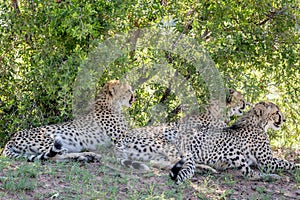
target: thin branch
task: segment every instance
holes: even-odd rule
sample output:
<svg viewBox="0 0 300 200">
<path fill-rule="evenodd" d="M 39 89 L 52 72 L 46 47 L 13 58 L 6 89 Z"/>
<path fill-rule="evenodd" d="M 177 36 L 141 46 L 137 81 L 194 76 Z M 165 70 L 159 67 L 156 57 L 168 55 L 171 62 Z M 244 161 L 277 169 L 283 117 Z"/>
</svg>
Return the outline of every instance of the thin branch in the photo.
<svg viewBox="0 0 300 200">
<path fill-rule="evenodd" d="M 18 15 L 20 12 L 20 10 L 18 5 L 18 1 L 16 0 L 12 0 L 12 5 Z"/>
<path fill-rule="evenodd" d="M 209 39 L 212 32 L 208 30 L 210 29 L 206 28 L 204 33 L 202 34 L 201 38 L 206 41 L 208 41 L 208 39 Z"/>
<path fill-rule="evenodd" d="M 162 6 L 167 6 L 167 0 L 161 0 L 160 3 Z"/>
<path fill-rule="evenodd" d="M 170 122 L 172 118 L 178 114 L 179 114 L 179 113 L 182 109 L 182 105 L 181 104 L 179 105 L 169 113 L 167 117 L 167 121 Z"/>
<path fill-rule="evenodd" d="M 194 18 L 185 23 L 183 31 L 181 33 L 177 39 L 178 40 L 175 40 L 171 47 L 171 49 L 174 49 L 175 47 L 185 34 L 187 34 L 190 29 L 191 29 L 191 25 L 194 20 Z M 160 98 L 160 103 L 164 104 L 171 92 L 171 85 L 169 85 L 169 87 L 165 89 L 164 93 L 161 99 Z M 168 116 L 168 118 L 169 118 L 175 115 L 180 111 L 181 105 L 180 105 L 172 111 L 171 112 Z M 166 55 L 166 59 L 167 59 L 169 63 L 173 63 L 173 58 L 171 54 L 171 52 L 167 52 Z M 194 14 L 195 13 L 195 9 L 194 8 L 190 8 L 192 9 L 186 13 L 185 16 L 186 17 L 187 17 Z M 148 122 L 147 121 L 147 125 L 151 124 L 153 122 L 153 118 L 150 118 Z M 176 70 L 176 73 L 178 73 L 178 70 Z M 189 78 L 188 76 L 187 79 Z"/>
<path fill-rule="evenodd" d="M 139 38 L 141 33 L 139 28 L 138 30 L 134 32 L 134 33 L 130 39 L 131 47 L 130 54 L 130 58 L 133 59 L 135 55 L 135 51 L 138 38 Z"/>
<path fill-rule="evenodd" d="M 287 10 L 287 7 L 285 7 L 281 9 L 276 11 L 270 11 L 267 15 L 266 13 L 267 18 L 258 23 L 257 25 L 263 25 L 267 23 L 269 21 L 273 19 L 278 15 L 282 14 L 283 12 Z"/>
</svg>

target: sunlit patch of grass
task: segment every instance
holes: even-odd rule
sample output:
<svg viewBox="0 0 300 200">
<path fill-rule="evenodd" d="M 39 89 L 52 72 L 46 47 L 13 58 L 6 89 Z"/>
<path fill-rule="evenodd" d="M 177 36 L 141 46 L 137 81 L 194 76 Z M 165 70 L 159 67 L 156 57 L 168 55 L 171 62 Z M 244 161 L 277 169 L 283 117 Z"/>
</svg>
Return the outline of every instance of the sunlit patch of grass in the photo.
<svg viewBox="0 0 300 200">
<path fill-rule="evenodd" d="M 0 198 L 1 199 L 6 199 L 4 198 L 8 199 L 6 198 L 7 196 L 7 191 L 1 191 L 3 190 L 1 185 Z"/>
<path fill-rule="evenodd" d="M 205 175 L 203 175 L 201 179 L 195 184 L 196 183 L 190 183 L 191 187 L 195 189 L 198 193 L 197 195 L 199 199 L 204 199 L 208 198 L 209 199 L 216 196 L 224 195 L 225 192 L 226 193 L 226 190 L 222 189 L 216 180 L 216 179 L 213 175 L 207 174 Z M 226 196 L 227 194 L 225 195 Z"/>
<path fill-rule="evenodd" d="M 295 169 L 295 171 L 294 169 L 292 173 L 291 173 L 293 178 L 297 184 L 300 184 L 300 169 Z"/>
<path fill-rule="evenodd" d="M 234 191 L 233 189 L 227 189 L 229 190 L 225 190 L 220 196 L 220 199 L 228 199 L 226 198 L 231 196 L 229 195 L 231 195 L 235 192 Z"/>
<path fill-rule="evenodd" d="M 5 176 L 1 177 L 1 182 L 3 183 L 3 187 L 5 190 L 12 191 L 33 190 L 37 187 L 38 183 L 37 176 L 38 178 L 40 164 L 38 163 L 22 163 L 21 165 L 17 166 L 6 166 L 5 170 L 6 170 Z"/>
<path fill-rule="evenodd" d="M 228 173 L 225 173 L 223 177 L 223 181 L 222 181 L 224 184 L 232 186 L 236 184 L 237 182 L 233 177 L 233 175 Z"/>
<path fill-rule="evenodd" d="M 9 166 L 10 164 L 7 158 L 3 157 L 0 157 L 0 171 L 2 172 L 5 168 Z"/>
</svg>

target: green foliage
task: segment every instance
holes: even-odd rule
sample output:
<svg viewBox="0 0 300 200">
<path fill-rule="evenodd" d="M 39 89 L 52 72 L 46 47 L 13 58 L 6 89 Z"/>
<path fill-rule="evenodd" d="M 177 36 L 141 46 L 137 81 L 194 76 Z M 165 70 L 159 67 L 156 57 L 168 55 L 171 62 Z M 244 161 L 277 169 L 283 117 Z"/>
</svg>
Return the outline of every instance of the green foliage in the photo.
<svg viewBox="0 0 300 200">
<path fill-rule="evenodd" d="M 11 2 L 1 2 L 1 46 L 0 55 L 2 55 L 0 61 L 1 64 L 0 73 L 1 84 L 0 89 L 0 113 L 1 119 L 0 123 L 1 137 L 20 129 L 34 127 L 43 124 L 49 124 L 67 120 L 71 118 L 72 94 L 72 86 L 77 74 L 78 67 L 86 55 L 90 48 L 94 46 L 95 41 L 100 40 L 104 34 L 109 30 L 109 17 L 112 12 L 113 4 L 105 1 L 98 1 L 91 4 L 83 1 L 74 2 L 57 3 L 53 1 L 42 1 L 21 2 L 19 6 L 20 12 L 18 12 L 11 6 Z"/>
<path fill-rule="evenodd" d="M 178 1 L 138 1 L 134 0 L 126 1 L 80 1 L 76 0 L 62 1 L 20 1 L 17 9 L 12 5 L 12 1 L 6 1 L 0 0 L 0 33 L 1 37 L 0 62 L 0 135 L 2 146 L 9 135 L 18 130 L 42 125 L 62 122 L 72 118 L 72 89 L 78 72 L 83 62 L 98 44 L 106 39 L 120 32 L 125 32 L 135 28 L 141 28 L 160 25 L 171 26 L 175 32 L 186 34 L 190 37 L 195 38 L 209 53 L 222 75 L 227 86 L 235 88 L 243 92 L 247 100 L 254 103 L 259 101 L 270 100 L 278 104 L 285 114 L 287 119 L 286 125 L 278 132 L 271 133 L 272 143 L 278 146 L 296 146 L 300 144 L 299 108 L 300 74 L 299 51 L 300 47 L 299 20 L 299 6 L 295 0 L 277 1 L 273 0 L 253 1 L 198 1 L 192 0 Z M 154 62 L 158 56 L 166 57 L 167 52 L 157 52 L 150 49 L 145 52 L 137 51 L 115 61 L 108 70 L 104 72 L 99 81 L 99 85 L 104 84 L 107 80 L 121 77 L 128 71 L 141 63 Z M 130 113 L 140 126 L 147 124 L 151 117 L 147 114 L 147 110 L 159 103 L 167 88 L 154 84 L 137 89 L 136 95 L 140 99 Z M 199 102 L 206 102 L 205 90 L 209 89 L 197 84 L 197 73 L 193 72 L 193 67 L 173 55 L 174 61 L 170 64 L 184 76 L 191 75 L 192 84 L 197 87 Z M 175 95 L 171 92 L 164 104 L 168 105 L 166 111 L 171 113 L 178 105 Z M 151 99 L 147 90 L 142 88 L 150 88 L 155 91 Z"/>
</svg>

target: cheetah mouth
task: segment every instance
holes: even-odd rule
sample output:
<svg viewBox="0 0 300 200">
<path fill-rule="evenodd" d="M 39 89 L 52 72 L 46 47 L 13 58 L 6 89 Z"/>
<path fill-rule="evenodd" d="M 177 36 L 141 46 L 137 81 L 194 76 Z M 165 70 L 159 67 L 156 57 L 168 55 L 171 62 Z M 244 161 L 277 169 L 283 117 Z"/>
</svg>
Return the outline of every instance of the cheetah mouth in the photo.
<svg viewBox="0 0 300 200">
<path fill-rule="evenodd" d="M 135 100 L 135 99 L 134 95 L 132 95 L 129 101 L 130 106 Z"/>
<path fill-rule="evenodd" d="M 277 128 L 280 128 L 280 123 L 275 122 L 273 125 Z"/>
</svg>

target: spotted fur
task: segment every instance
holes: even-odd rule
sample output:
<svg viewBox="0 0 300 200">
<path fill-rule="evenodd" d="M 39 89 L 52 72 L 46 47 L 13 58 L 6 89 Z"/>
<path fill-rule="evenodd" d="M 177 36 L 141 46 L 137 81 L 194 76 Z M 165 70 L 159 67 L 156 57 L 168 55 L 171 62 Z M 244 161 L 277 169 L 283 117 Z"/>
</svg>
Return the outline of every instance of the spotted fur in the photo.
<svg viewBox="0 0 300 200">
<path fill-rule="evenodd" d="M 293 163 L 273 157 L 269 138 L 266 132 L 268 128 L 279 129 L 285 120 L 278 106 L 270 102 L 261 102 L 256 105 L 229 127 L 216 129 L 216 128 L 209 129 L 205 126 L 201 127 L 186 129 L 180 140 L 179 145 L 176 145 L 164 138 L 160 138 L 141 136 L 134 136 L 126 137 L 119 141 L 116 146 L 117 155 L 125 160 L 131 160 L 148 161 L 157 166 L 163 168 L 171 169 L 170 175 L 172 179 L 179 183 L 193 176 L 197 165 L 202 165 L 220 170 L 231 168 L 236 168 L 240 170 L 244 176 L 252 180 L 270 179 L 276 179 L 280 178 L 277 174 L 273 174 L 277 169 L 286 170 L 291 170 L 300 167 Z M 261 171 L 255 171 L 251 169 L 251 165 L 257 165 Z"/>
<path fill-rule="evenodd" d="M 132 129 L 127 135 L 137 135 L 145 137 L 151 137 L 163 139 L 166 139 L 174 144 L 181 137 L 181 133 L 186 129 L 194 128 L 199 127 L 207 127 L 208 129 L 215 128 L 221 128 L 226 127 L 229 121 L 230 117 L 235 116 L 240 116 L 248 103 L 244 99 L 240 92 L 229 88 L 226 100 L 227 115 L 225 119 L 222 115 L 220 104 L 220 102 L 218 101 L 211 100 L 209 105 L 206 109 L 206 111 L 202 113 L 192 114 L 176 122 L 167 123 L 156 126 L 149 126 L 140 128 Z"/>
<path fill-rule="evenodd" d="M 208 165 L 216 169 L 222 170 L 230 168 L 235 168 L 241 170 L 242 174 L 252 180 L 273 179 L 278 179 L 281 177 L 276 174 L 272 174 L 278 170 L 291 170 L 297 168 L 299 170 L 300 166 L 282 159 L 274 158 L 270 146 L 270 141 L 267 133 L 266 132 L 269 128 L 278 130 L 285 120 L 285 119 L 278 106 L 270 102 L 262 102 L 257 104 L 247 113 L 239 119 L 231 126 L 217 131 L 212 134 L 208 134 L 204 131 L 194 130 L 189 130 L 187 133 L 187 139 L 183 141 L 187 155 L 180 161 L 175 164 L 171 170 L 170 176 L 174 181 L 181 182 L 193 176 L 195 163 Z M 251 169 L 251 165 L 255 165 L 259 167 L 260 171 L 255 171 Z"/>
<path fill-rule="evenodd" d="M 197 128 L 205 129 L 208 133 L 212 131 L 212 129 L 226 127 L 225 119 L 223 118 L 219 101 L 210 101 L 210 105 L 206 108 L 206 112 L 189 115 L 177 122 L 168 123 L 157 126 L 149 126 L 130 130 L 122 139 L 123 140 L 116 141 L 116 147 L 121 163 L 127 166 L 131 166 L 127 163 L 136 163 L 134 160 L 144 161 L 151 160 L 152 164 L 161 168 L 170 168 L 174 163 L 174 162 L 181 158 L 183 153 L 181 150 L 181 140 L 186 137 L 185 133 L 186 129 Z M 226 102 L 228 118 L 234 115 L 239 115 L 245 108 L 247 104 L 240 92 L 230 89 L 226 99 Z M 168 147 L 157 155 L 151 150 L 156 149 L 162 149 L 164 146 Z M 217 170 L 205 165 L 198 165 L 199 168 L 207 168 L 214 172 Z M 142 139 L 141 148 L 144 148 L 139 150 L 139 145 L 134 141 L 138 141 Z M 143 163 L 137 168 L 148 168 Z M 154 147 L 150 146 L 154 144 Z"/>
<path fill-rule="evenodd" d="M 51 158 L 55 160 L 73 159 L 76 160 L 89 160 L 93 157 L 101 157 L 91 152 L 97 150 L 99 146 L 106 144 L 111 141 L 112 138 L 118 138 L 128 130 L 127 123 L 121 112 L 121 106 L 130 106 L 134 98 L 131 86 L 127 84 L 122 84 L 117 81 L 110 81 L 102 88 L 96 98 L 96 100 L 89 112 L 85 115 L 79 117 L 71 121 L 60 124 L 50 125 L 42 127 L 16 132 L 6 145 L 2 153 L 3 156 L 14 158 L 25 157 L 30 161 L 42 159 L 42 160 Z M 83 151 L 90 151 L 90 152 L 80 153 Z"/>
</svg>

